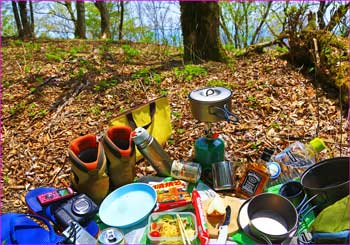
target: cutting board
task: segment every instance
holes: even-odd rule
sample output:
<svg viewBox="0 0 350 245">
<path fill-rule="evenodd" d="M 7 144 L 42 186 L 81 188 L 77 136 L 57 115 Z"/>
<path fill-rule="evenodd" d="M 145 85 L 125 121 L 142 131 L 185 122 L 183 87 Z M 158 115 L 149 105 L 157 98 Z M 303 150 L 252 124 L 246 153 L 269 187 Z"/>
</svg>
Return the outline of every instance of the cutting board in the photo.
<svg viewBox="0 0 350 245">
<path fill-rule="evenodd" d="M 241 205 L 242 205 L 244 201 L 245 200 L 234 197 L 226 196 L 220 196 L 222 197 L 225 204 L 225 208 L 228 204 L 231 208 L 231 215 L 230 222 L 228 228 L 228 235 L 231 235 L 239 229 L 237 222 L 238 212 Z M 224 215 L 220 217 L 216 217 L 208 216 L 206 212 L 212 199 L 209 199 L 203 202 L 203 206 L 206 216 L 206 220 L 208 225 L 208 229 L 210 238 L 216 238 L 218 237 L 218 233 L 219 227 L 224 221 L 225 215 Z"/>
</svg>

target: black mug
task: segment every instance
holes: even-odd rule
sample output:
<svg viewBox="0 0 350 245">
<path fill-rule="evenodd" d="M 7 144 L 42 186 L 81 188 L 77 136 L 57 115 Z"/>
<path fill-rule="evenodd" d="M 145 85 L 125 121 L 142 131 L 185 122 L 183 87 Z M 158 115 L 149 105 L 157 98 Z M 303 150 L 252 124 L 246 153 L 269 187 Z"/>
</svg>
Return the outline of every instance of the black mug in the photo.
<svg viewBox="0 0 350 245">
<path fill-rule="evenodd" d="M 279 194 L 284 197 L 291 201 L 298 211 L 302 207 L 305 202 L 307 198 L 307 197 L 304 191 L 303 187 L 301 183 L 297 181 L 289 181 L 282 185 L 279 191 Z"/>
</svg>

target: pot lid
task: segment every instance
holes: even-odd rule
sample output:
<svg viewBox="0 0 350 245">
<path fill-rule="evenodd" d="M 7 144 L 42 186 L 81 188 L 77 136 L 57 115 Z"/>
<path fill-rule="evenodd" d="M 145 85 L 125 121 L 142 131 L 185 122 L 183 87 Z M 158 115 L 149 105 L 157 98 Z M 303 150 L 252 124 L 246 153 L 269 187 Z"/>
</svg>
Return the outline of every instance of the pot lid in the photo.
<svg viewBox="0 0 350 245">
<path fill-rule="evenodd" d="M 189 98 L 197 101 L 206 102 L 216 102 L 228 99 L 232 94 L 231 90 L 227 89 L 223 87 L 206 87 L 208 88 L 203 88 L 195 90 L 194 90 L 189 94 Z"/>
</svg>

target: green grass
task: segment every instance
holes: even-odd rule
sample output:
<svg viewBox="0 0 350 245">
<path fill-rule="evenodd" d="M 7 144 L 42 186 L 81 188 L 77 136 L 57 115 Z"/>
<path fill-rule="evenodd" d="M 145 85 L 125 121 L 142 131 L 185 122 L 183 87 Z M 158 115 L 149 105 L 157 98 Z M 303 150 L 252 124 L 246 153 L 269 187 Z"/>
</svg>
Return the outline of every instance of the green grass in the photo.
<svg viewBox="0 0 350 245">
<path fill-rule="evenodd" d="M 193 78 L 205 75 L 208 73 L 206 69 L 200 66 L 194 65 L 186 65 L 183 69 L 175 68 L 174 69 L 175 77 L 178 79 L 186 81 L 190 81 L 194 79 Z"/>
<path fill-rule="evenodd" d="M 143 82 L 143 84 L 148 85 L 149 85 L 152 83 L 159 84 L 162 82 L 163 78 L 160 74 L 153 72 L 146 68 L 141 68 L 141 69 L 137 71 L 131 75 L 131 78 L 135 80 L 139 80 Z"/>
<path fill-rule="evenodd" d="M 105 80 L 101 81 L 96 85 L 94 86 L 94 90 L 97 91 L 99 91 L 107 89 L 119 83 L 117 80 L 115 80 L 103 81 Z"/>
<path fill-rule="evenodd" d="M 122 48 L 126 57 L 127 60 L 130 60 L 138 56 L 139 56 L 140 52 L 140 51 L 134 48 L 133 48 L 129 45 L 122 45 Z"/>
<path fill-rule="evenodd" d="M 233 85 L 231 83 L 221 80 L 217 80 L 213 79 L 215 80 L 210 80 L 207 82 L 207 86 L 212 87 L 224 87 L 228 89 L 233 89 Z"/>
</svg>

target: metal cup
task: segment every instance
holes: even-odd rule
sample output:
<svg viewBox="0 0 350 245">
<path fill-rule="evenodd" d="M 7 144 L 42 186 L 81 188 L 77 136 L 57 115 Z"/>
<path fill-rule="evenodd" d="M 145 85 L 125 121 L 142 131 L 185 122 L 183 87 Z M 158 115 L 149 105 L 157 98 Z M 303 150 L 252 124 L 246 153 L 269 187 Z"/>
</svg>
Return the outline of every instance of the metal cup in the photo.
<svg viewBox="0 0 350 245">
<path fill-rule="evenodd" d="M 279 193 L 280 195 L 285 197 L 293 203 L 293 205 L 296 207 L 297 211 L 306 200 L 306 195 L 304 191 L 303 187 L 301 183 L 297 181 L 289 181 L 282 185 L 279 191 Z"/>
<path fill-rule="evenodd" d="M 231 162 L 227 161 L 222 161 L 220 162 L 212 163 L 212 170 L 213 184 L 213 188 L 218 191 L 223 190 L 230 190 L 234 188 L 233 181 L 233 175 L 232 166 Z"/>
</svg>

